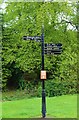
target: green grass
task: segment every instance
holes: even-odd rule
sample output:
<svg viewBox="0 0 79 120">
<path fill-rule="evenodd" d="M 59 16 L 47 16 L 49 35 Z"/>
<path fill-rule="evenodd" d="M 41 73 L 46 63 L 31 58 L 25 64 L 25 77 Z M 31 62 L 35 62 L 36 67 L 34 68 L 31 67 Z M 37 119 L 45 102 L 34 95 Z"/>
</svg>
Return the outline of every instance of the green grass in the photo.
<svg viewBox="0 0 79 120">
<path fill-rule="evenodd" d="M 33 98 L 27 99 L 26 97 L 26 99 L 11 101 L 6 101 L 2 103 L 2 118 L 40 118 L 41 116 L 41 98 Z M 54 118 L 77 118 L 77 95 L 65 95 L 63 96 L 46 98 L 47 111 L 46 115 L 47 113 L 47 117 Z"/>
</svg>

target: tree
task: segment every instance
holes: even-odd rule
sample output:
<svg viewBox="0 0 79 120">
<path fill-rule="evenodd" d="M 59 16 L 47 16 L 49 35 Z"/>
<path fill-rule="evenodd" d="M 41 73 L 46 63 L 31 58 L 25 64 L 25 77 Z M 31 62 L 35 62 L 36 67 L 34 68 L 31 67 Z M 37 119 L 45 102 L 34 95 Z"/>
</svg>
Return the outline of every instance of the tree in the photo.
<svg viewBox="0 0 79 120">
<path fill-rule="evenodd" d="M 6 11 L 3 16 L 3 40 L 2 38 L 3 44 L 3 57 L 2 55 L 3 61 L 3 81 L 6 83 L 12 79 L 15 72 L 15 78 L 14 77 L 13 81 L 18 81 L 14 79 L 17 77 L 16 76 L 20 74 L 24 75 L 26 79 L 29 74 L 33 76 L 32 78 L 28 78 L 34 81 L 38 78 L 41 68 L 41 44 L 34 41 L 23 41 L 22 38 L 25 35 L 29 35 L 33 36 L 37 35 L 41 35 L 41 27 L 43 23 L 45 27 L 45 42 L 49 43 L 51 42 L 56 43 L 61 42 L 63 45 L 63 53 L 59 56 L 46 56 L 45 54 L 45 68 L 47 71 L 51 71 L 51 74 L 50 72 L 48 77 L 53 76 L 53 79 L 66 80 L 70 81 L 77 79 L 76 75 L 77 61 L 76 62 L 77 54 L 77 46 L 76 29 L 77 31 L 76 22 L 76 3 L 71 2 L 73 3 L 63 2 L 62 3 L 56 2 L 33 2 L 35 3 L 29 2 L 24 2 L 18 3 L 14 2 L 12 3 L 8 3 L 7 8 L 6 6 Z M 72 27 L 72 29 L 69 28 L 70 24 Z M 21 78 L 17 78 L 20 81 Z M 53 75 L 51 75 L 52 72 Z"/>
</svg>

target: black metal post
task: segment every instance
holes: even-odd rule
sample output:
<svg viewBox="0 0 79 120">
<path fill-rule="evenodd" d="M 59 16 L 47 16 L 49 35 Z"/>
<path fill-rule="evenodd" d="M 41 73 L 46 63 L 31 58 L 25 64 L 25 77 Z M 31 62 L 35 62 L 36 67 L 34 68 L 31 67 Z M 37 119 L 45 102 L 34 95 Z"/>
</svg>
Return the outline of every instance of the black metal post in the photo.
<svg viewBox="0 0 79 120">
<path fill-rule="evenodd" d="M 46 115 L 46 102 L 45 89 L 45 82 L 46 81 L 42 80 L 42 117 L 44 118 Z M 42 47 L 41 45 L 42 49 L 42 70 L 44 70 L 44 26 L 42 26 L 42 37 L 41 35 L 42 39 L 41 37 Z"/>
</svg>

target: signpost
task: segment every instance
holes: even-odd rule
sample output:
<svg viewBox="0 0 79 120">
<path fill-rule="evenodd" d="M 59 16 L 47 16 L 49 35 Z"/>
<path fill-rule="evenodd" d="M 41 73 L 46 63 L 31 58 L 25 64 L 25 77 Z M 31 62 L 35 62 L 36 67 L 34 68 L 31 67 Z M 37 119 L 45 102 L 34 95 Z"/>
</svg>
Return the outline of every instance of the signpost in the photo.
<svg viewBox="0 0 79 120">
<path fill-rule="evenodd" d="M 61 43 L 55 44 L 49 43 L 45 43 L 44 52 L 44 54 L 53 54 L 58 55 L 56 54 L 61 54 L 62 50 L 62 44 Z"/>
<path fill-rule="evenodd" d="M 38 42 L 41 42 L 41 46 L 42 58 L 42 66 L 40 78 L 42 81 L 42 117 L 45 118 L 46 116 L 46 99 L 45 90 L 45 86 L 46 72 L 44 69 L 44 54 L 49 54 L 47 55 L 53 54 L 58 55 L 56 54 L 61 54 L 62 50 L 62 44 L 60 43 L 56 44 L 50 43 L 45 43 L 44 45 L 44 26 L 42 26 L 42 32 L 41 36 L 23 36 L 23 40 L 34 40 Z"/>
<path fill-rule="evenodd" d="M 41 36 L 33 36 L 35 37 L 31 36 L 23 36 L 23 39 L 26 40 L 33 40 L 40 41 L 41 40 Z"/>
</svg>

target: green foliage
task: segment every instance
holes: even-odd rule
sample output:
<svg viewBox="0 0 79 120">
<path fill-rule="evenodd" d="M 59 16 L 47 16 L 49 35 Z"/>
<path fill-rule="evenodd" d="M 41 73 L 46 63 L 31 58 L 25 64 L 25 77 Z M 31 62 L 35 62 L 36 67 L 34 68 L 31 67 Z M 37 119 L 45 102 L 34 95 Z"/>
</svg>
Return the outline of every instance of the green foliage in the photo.
<svg viewBox="0 0 79 120">
<path fill-rule="evenodd" d="M 47 84 L 50 84 L 48 88 L 47 89 L 47 93 L 45 94 L 50 94 L 47 96 L 52 96 L 64 94 L 68 93 L 72 93 L 76 92 L 76 88 L 75 88 L 77 80 L 77 52 L 78 54 L 77 45 L 77 41 L 76 16 L 74 9 L 76 12 L 76 3 L 73 3 L 69 4 L 66 2 L 61 2 L 63 3 L 57 2 L 28 2 L 9 2 L 11 3 L 7 3 L 6 12 L 4 12 L 3 17 L 3 28 L 2 49 L 2 61 L 3 73 L 2 77 L 3 77 L 2 81 L 3 89 L 5 89 L 5 88 L 13 85 L 14 88 L 22 89 L 26 89 L 26 88 L 31 90 L 35 87 L 39 89 L 38 90 L 37 96 L 40 96 L 40 90 L 39 79 L 41 67 L 41 45 L 40 41 L 39 43 L 35 41 L 26 41 L 22 40 L 23 35 L 30 36 L 41 35 L 41 27 L 43 23 L 45 27 L 44 31 L 45 35 L 45 42 L 50 43 L 60 43 L 60 41 L 63 45 L 63 51 L 61 55 L 57 56 L 50 56 L 45 55 L 45 70 L 47 70 L 48 74 L 48 80 L 51 76 L 54 80 L 53 80 Z M 73 26 L 74 29 L 69 29 L 69 25 Z M 66 84 L 66 89 L 65 87 Z M 73 87 L 68 87 L 71 86 Z"/>
<path fill-rule="evenodd" d="M 5 101 L 11 101 L 18 100 L 26 98 L 29 98 L 30 97 L 27 90 L 11 90 L 9 91 L 8 89 L 7 91 L 2 93 L 2 100 Z"/>
<path fill-rule="evenodd" d="M 72 81 L 69 81 L 65 80 L 67 81 L 54 80 L 48 81 L 50 80 L 46 81 L 46 95 L 50 97 L 55 96 L 59 96 L 67 94 L 73 94 L 77 92 L 76 85 L 77 83 L 74 81 L 70 82 Z"/>
</svg>

